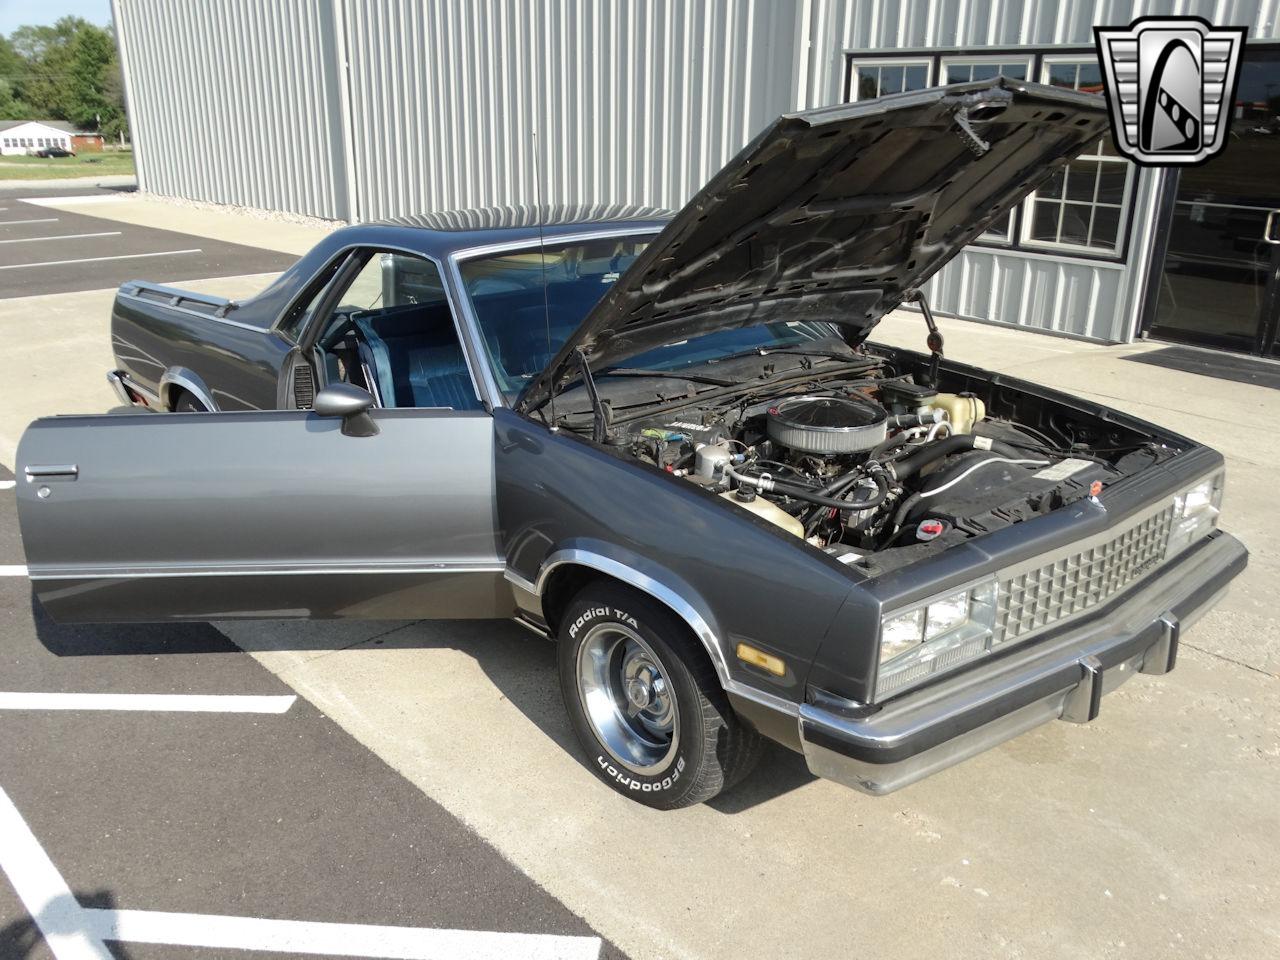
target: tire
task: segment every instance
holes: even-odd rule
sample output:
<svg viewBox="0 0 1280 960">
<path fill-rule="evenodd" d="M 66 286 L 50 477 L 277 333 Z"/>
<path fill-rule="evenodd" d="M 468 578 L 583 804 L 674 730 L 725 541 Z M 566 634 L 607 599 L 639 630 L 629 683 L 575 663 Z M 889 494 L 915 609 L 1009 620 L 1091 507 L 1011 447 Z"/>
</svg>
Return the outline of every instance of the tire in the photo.
<svg viewBox="0 0 1280 960">
<path fill-rule="evenodd" d="M 566 607 L 558 632 L 558 658 L 560 682 L 566 710 L 593 774 L 616 791 L 647 806 L 667 810 L 703 803 L 745 778 L 755 764 L 762 748 L 760 734 L 740 721 L 730 706 L 711 663 L 686 626 L 664 606 L 622 585 L 598 582 L 584 587 Z"/>
<path fill-rule="evenodd" d="M 173 412 L 185 413 L 196 412 L 208 412 L 207 408 L 188 391 L 183 390 L 174 405 Z"/>
</svg>

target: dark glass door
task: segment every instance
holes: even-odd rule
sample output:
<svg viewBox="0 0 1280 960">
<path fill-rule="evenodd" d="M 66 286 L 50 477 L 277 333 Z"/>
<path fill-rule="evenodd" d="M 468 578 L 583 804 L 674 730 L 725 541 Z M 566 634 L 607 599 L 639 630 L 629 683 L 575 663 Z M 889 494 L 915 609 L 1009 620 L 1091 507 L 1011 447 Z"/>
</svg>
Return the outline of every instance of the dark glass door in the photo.
<svg viewBox="0 0 1280 960">
<path fill-rule="evenodd" d="M 1267 355 L 1277 355 L 1277 316 L 1280 312 L 1280 50 L 1246 50 L 1226 151 L 1207 163 L 1179 171 L 1167 236 L 1167 249 L 1158 283 L 1154 316 L 1149 328 L 1150 336 Z"/>
</svg>

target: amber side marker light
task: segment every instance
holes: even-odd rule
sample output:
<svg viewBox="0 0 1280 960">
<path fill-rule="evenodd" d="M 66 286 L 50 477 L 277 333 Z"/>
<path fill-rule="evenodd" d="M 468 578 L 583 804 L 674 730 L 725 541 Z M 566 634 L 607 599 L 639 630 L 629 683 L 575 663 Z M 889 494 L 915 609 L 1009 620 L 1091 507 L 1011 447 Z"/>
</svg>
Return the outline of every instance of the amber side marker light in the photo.
<svg viewBox="0 0 1280 960">
<path fill-rule="evenodd" d="M 783 660 L 745 643 L 738 643 L 736 649 L 736 655 L 742 661 L 762 669 L 772 674 L 780 677 L 785 675 L 786 668 Z"/>
</svg>

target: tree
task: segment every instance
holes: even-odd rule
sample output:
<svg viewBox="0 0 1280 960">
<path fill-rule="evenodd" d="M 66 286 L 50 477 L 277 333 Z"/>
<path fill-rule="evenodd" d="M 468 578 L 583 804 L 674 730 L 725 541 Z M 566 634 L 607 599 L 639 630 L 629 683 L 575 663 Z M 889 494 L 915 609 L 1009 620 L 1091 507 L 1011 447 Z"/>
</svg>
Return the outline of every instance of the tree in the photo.
<svg viewBox="0 0 1280 960">
<path fill-rule="evenodd" d="M 0 35 L 0 120 L 25 119 L 29 114 L 30 108 L 21 98 L 18 87 L 18 81 L 25 71 L 25 62 L 7 39 Z"/>
<path fill-rule="evenodd" d="M 113 138 L 127 128 L 116 46 L 112 33 L 78 17 L 64 17 L 51 26 L 24 26 L 15 31 L 0 52 L 0 84 L 11 75 L 8 105 L 0 87 L 0 112 L 19 110 L 24 113 L 22 119 L 60 119 Z M 8 50 L 17 63 L 4 67 L 4 49 Z"/>
</svg>

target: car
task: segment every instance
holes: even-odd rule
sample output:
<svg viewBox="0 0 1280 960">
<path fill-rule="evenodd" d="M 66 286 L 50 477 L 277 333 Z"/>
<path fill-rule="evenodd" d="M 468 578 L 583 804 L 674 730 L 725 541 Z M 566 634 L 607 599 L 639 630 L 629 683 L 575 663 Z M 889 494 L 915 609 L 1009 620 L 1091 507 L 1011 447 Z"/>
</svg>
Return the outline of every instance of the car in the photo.
<svg viewBox="0 0 1280 960">
<path fill-rule="evenodd" d="M 41 418 L 24 433 L 18 456 L 20 521 L 34 593 L 55 621 L 218 620 L 237 618 L 510 618 L 556 643 L 559 687 L 588 768 L 618 793 L 663 810 L 705 801 L 746 777 L 767 739 L 802 752 L 812 773 L 875 795 L 892 792 L 1052 719 L 1093 721 L 1105 694 L 1137 672 L 1157 676 L 1174 668 L 1182 635 L 1247 564 L 1247 550 L 1217 525 L 1224 480 L 1222 455 L 1174 432 L 1079 397 L 951 361 L 919 286 L 1020 199 L 1108 129 L 1100 98 L 1000 78 L 786 115 L 773 122 L 674 216 L 646 209 L 532 207 L 445 213 L 336 230 L 255 298 L 238 303 L 134 281 L 120 289 L 113 312 L 114 385 L 127 403 L 160 413 Z M 869 340 L 879 319 L 904 302 L 918 305 L 925 350 L 892 349 Z M 494 744 L 513 777 L 537 779 L 508 744 Z"/>
<path fill-rule="evenodd" d="M 76 156 L 75 152 L 69 149 L 59 146 L 45 146 L 34 151 L 34 156 L 42 158 L 66 158 Z"/>
</svg>

